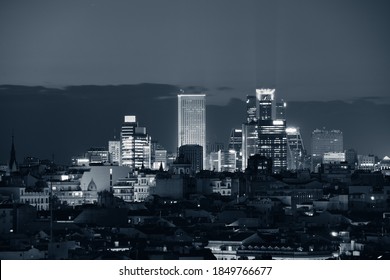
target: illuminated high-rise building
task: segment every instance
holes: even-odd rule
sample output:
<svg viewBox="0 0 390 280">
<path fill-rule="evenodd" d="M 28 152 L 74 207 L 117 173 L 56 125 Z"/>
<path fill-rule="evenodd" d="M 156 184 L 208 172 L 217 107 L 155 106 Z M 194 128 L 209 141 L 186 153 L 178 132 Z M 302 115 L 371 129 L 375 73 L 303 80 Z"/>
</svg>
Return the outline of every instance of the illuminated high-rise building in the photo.
<svg viewBox="0 0 390 280">
<path fill-rule="evenodd" d="M 252 95 L 247 95 L 246 102 L 246 114 L 247 112 L 246 121 L 242 126 L 242 141 L 241 156 L 241 170 L 245 170 L 247 166 L 249 157 L 254 155 L 258 153 L 258 132 L 257 127 L 258 113 L 258 109 L 256 96 Z"/>
<path fill-rule="evenodd" d="M 258 154 L 272 159 L 272 169 L 274 173 L 279 173 L 283 170 L 287 169 L 287 144 L 286 127 L 285 112 L 286 102 L 275 102 L 275 89 L 256 89 L 257 106 L 256 104 L 258 121 Z"/>
<path fill-rule="evenodd" d="M 290 170 L 301 170 L 305 168 L 304 162 L 305 160 L 305 150 L 302 138 L 300 133 L 300 129 L 297 127 L 287 127 L 286 129 L 287 143 L 287 169 Z"/>
<path fill-rule="evenodd" d="M 258 144 L 259 140 L 258 135 L 258 125 L 256 121 L 252 121 L 248 123 L 244 123 L 242 126 L 242 170 L 246 170 L 248 163 L 248 159 L 252 156 L 256 154 L 258 154 L 258 148 L 259 150 Z"/>
<path fill-rule="evenodd" d="M 134 139 L 134 167 L 139 169 L 143 167 L 146 168 L 150 168 L 152 167 L 151 160 L 151 137 L 147 134 L 146 129 L 145 127 L 137 127 L 135 128 Z"/>
<path fill-rule="evenodd" d="M 228 149 L 229 152 L 233 152 L 236 154 L 235 159 L 236 160 L 235 167 L 236 168 L 241 170 L 242 166 L 242 129 L 232 129 L 229 140 Z"/>
<path fill-rule="evenodd" d="M 206 94 L 178 94 L 178 147 L 185 145 L 199 145 L 203 147 L 203 166 L 205 166 L 206 154 L 206 102 L 205 104 Z"/>
<path fill-rule="evenodd" d="M 271 120 L 275 119 L 275 104 L 274 97 L 275 89 L 256 89 L 256 95 L 257 99 L 256 108 L 257 118 L 259 121 L 266 120 Z"/>
<path fill-rule="evenodd" d="M 249 123 L 257 120 L 257 113 L 256 100 L 256 96 L 252 95 L 247 95 L 246 101 L 247 119 L 247 123 Z"/>
<path fill-rule="evenodd" d="M 237 129 L 232 129 L 231 132 L 229 140 L 228 150 L 235 150 L 236 152 L 240 152 L 242 145 L 242 129 L 238 129 L 236 128 Z"/>
<path fill-rule="evenodd" d="M 256 96 L 252 96 L 248 95 L 246 103 L 247 107 L 247 121 L 242 126 L 242 171 L 248 167 L 248 161 L 250 157 L 257 154 L 269 158 L 272 162 L 272 168 L 274 173 L 279 173 L 283 170 L 287 169 L 287 146 L 286 123 L 286 102 L 276 102 L 275 97 L 275 89 L 256 89 Z"/>
<path fill-rule="evenodd" d="M 142 168 L 140 167 L 150 168 L 152 167 L 151 160 L 151 138 L 146 132 L 146 127 L 139 127 L 136 121 L 136 116 L 125 116 L 125 120 L 122 126 L 121 133 L 121 164 L 125 166 L 129 166 L 133 168 Z"/>
<path fill-rule="evenodd" d="M 287 170 L 287 145 L 286 124 L 286 120 L 260 120 L 258 128 L 259 146 L 259 154 L 272 159 L 272 167 L 273 173 L 279 173 L 283 170 Z"/>
<path fill-rule="evenodd" d="M 125 116 L 124 118 L 124 122 L 121 129 L 121 164 L 125 166 L 135 167 L 134 156 L 134 148 L 135 150 L 134 144 L 134 140 L 135 128 L 138 127 L 138 123 L 136 121 L 136 116 L 129 115 L 131 116 Z"/>
</svg>

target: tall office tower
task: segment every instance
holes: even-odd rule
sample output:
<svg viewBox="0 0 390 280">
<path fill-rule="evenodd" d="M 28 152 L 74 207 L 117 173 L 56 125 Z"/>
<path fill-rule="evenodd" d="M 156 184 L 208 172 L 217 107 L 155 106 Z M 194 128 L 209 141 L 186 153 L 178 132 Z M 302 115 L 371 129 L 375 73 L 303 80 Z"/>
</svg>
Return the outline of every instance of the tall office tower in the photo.
<svg viewBox="0 0 390 280">
<path fill-rule="evenodd" d="M 236 152 L 240 152 L 242 147 L 242 129 L 232 129 L 231 132 L 229 140 L 228 150 L 235 150 Z"/>
<path fill-rule="evenodd" d="M 152 167 L 151 160 L 151 137 L 147 134 L 146 129 L 145 127 L 135 127 L 134 136 L 134 167 L 139 169 L 143 167 L 147 168 L 151 168 Z"/>
<path fill-rule="evenodd" d="M 108 141 L 108 145 L 109 159 L 110 163 L 121 165 L 121 149 L 120 151 L 121 142 L 119 141 L 114 140 L 112 141 Z"/>
<path fill-rule="evenodd" d="M 206 106 L 205 102 L 206 96 L 205 94 L 178 94 L 178 147 L 185 145 L 199 145 L 203 147 L 203 166 L 206 166 L 206 110 Z"/>
<path fill-rule="evenodd" d="M 259 115 L 257 98 L 259 98 L 262 91 L 256 91 L 257 97 L 252 95 L 247 95 L 246 104 L 246 109 L 247 115 L 246 122 L 242 126 L 242 142 L 241 155 L 242 153 L 241 162 L 241 170 L 245 170 L 247 167 L 249 157 L 254 155 L 258 153 L 258 127 L 257 123 Z"/>
<path fill-rule="evenodd" d="M 256 96 L 251 95 L 247 95 L 246 103 L 247 117 L 247 123 L 249 123 L 252 121 L 257 121 L 257 119 Z"/>
<path fill-rule="evenodd" d="M 228 149 L 229 152 L 235 151 L 233 152 L 236 154 L 235 158 L 236 162 L 234 165 L 237 169 L 241 170 L 242 166 L 242 129 L 232 129 L 231 132 L 229 140 Z"/>
<path fill-rule="evenodd" d="M 135 168 L 134 156 L 134 138 L 135 128 L 138 127 L 138 123 L 136 121 L 136 116 L 130 116 L 125 116 L 124 118 L 124 122 L 121 129 L 121 162 L 123 166 L 129 166 L 133 168 Z"/>
<path fill-rule="evenodd" d="M 281 102 L 276 102 L 275 107 L 276 112 L 275 113 L 275 119 L 286 120 L 286 111 L 287 103 L 282 100 Z"/>
<path fill-rule="evenodd" d="M 256 89 L 256 95 L 257 99 L 256 106 L 257 118 L 259 121 L 266 120 L 271 120 L 275 119 L 275 104 L 274 97 L 275 89 Z"/>
<path fill-rule="evenodd" d="M 245 170 L 247 167 L 249 157 L 258 154 L 259 148 L 259 144 L 258 146 L 259 141 L 258 134 L 258 125 L 256 121 L 252 121 L 248 123 L 244 123 L 242 126 L 242 170 Z"/>
<path fill-rule="evenodd" d="M 323 130 L 317 129 L 312 132 L 312 170 L 314 171 L 318 165 L 322 163 L 322 160 L 325 153 L 334 152 L 339 153 L 343 152 L 343 133 L 339 130 L 333 130 L 329 131 L 324 129 Z"/>
<path fill-rule="evenodd" d="M 183 145 L 179 147 L 179 157 L 183 158 L 191 163 L 191 167 L 193 171 L 198 172 L 202 170 L 203 170 L 203 147 L 199 145 Z"/>
<path fill-rule="evenodd" d="M 258 153 L 261 155 L 272 159 L 273 169 L 273 173 L 280 173 L 282 170 L 287 169 L 287 140 L 285 114 L 285 103 L 281 102 L 275 103 L 275 89 L 257 89 L 256 92 L 257 101 L 258 129 Z"/>
<path fill-rule="evenodd" d="M 273 173 L 279 173 L 283 170 L 287 169 L 287 144 L 286 125 L 286 121 L 282 120 L 263 120 L 259 122 L 258 130 L 259 130 L 258 136 L 259 138 L 259 154 L 272 159 L 272 165 Z"/>
<path fill-rule="evenodd" d="M 305 160 L 305 151 L 303 141 L 300 133 L 300 129 L 297 127 L 287 127 L 286 129 L 287 143 L 287 169 L 290 170 L 301 170 L 305 168 L 304 164 Z"/>
</svg>

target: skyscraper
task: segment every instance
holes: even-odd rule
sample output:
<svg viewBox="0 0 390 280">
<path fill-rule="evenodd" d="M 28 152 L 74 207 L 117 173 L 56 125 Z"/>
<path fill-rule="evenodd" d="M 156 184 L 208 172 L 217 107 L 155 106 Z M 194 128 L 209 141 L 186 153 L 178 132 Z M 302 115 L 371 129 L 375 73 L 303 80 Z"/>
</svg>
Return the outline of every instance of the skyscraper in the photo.
<svg viewBox="0 0 390 280">
<path fill-rule="evenodd" d="M 249 123 L 252 121 L 256 121 L 257 119 L 257 113 L 256 100 L 256 96 L 252 95 L 247 95 L 246 103 L 247 115 L 247 123 Z"/>
<path fill-rule="evenodd" d="M 124 118 L 124 122 L 121 129 L 121 157 L 122 165 L 126 166 L 135 167 L 134 162 L 134 138 L 135 128 L 139 125 L 136 121 L 136 116 L 125 116 Z"/>
<path fill-rule="evenodd" d="M 230 138 L 229 139 L 228 150 L 233 150 L 237 152 L 238 154 L 241 150 L 242 144 L 242 130 L 241 128 L 239 129 L 235 128 L 231 130 Z"/>
<path fill-rule="evenodd" d="M 272 168 L 274 173 L 278 173 L 287 168 L 287 144 L 286 127 L 285 112 L 286 102 L 280 102 L 276 103 L 275 98 L 275 89 L 256 89 L 256 95 L 257 105 L 256 103 L 258 122 L 258 153 L 261 155 L 272 159 Z"/>
<path fill-rule="evenodd" d="M 316 166 L 321 163 L 324 155 L 326 153 L 332 152 L 339 153 L 343 152 L 343 133 L 339 130 L 333 130 L 329 131 L 324 129 L 323 130 L 317 129 L 312 132 L 312 170 L 315 170 Z"/>
<path fill-rule="evenodd" d="M 122 126 L 121 133 L 121 161 L 122 165 L 129 166 L 133 168 L 140 168 L 143 166 L 147 168 L 151 168 L 151 138 L 146 132 L 146 127 L 139 127 L 136 121 L 136 116 L 125 116 L 125 121 Z"/>
<path fill-rule="evenodd" d="M 258 133 L 258 125 L 256 121 L 250 121 L 252 122 L 244 123 L 242 126 L 242 170 L 246 170 L 248 163 L 248 159 L 252 156 L 256 154 L 258 154 L 259 147 L 258 142 L 259 142 Z"/>
<path fill-rule="evenodd" d="M 185 145 L 199 145 L 203 147 L 203 165 L 205 168 L 206 152 L 206 113 L 205 94 L 178 94 L 178 147 Z"/>
<path fill-rule="evenodd" d="M 236 160 L 235 167 L 240 170 L 241 170 L 242 166 L 242 130 L 241 128 L 239 129 L 232 129 L 231 132 L 229 140 L 228 149 L 229 152 L 235 151 L 233 152 L 236 154 L 235 158 Z"/>
<path fill-rule="evenodd" d="M 275 119 L 275 113 L 276 115 L 274 97 L 275 89 L 256 89 L 256 93 L 257 101 L 256 106 L 257 118 L 259 121 L 264 120 L 271 120 Z"/>
<path fill-rule="evenodd" d="M 305 150 L 302 138 L 300 133 L 300 129 L 297 127 L 288 127 L 286 128 L 287 140 L 287 169 L 290 170 L 299 170 L 304 169 L 305 151 Z"/>
<path fill-rule="evenodd" d="M 241 164 L 241 170 L 245 170 L 247 166 L 249 157 L 254 155 L 258 153 L 258 122 L 257 124 L 258 116 L 258 110 L 257 112 L 258 107 L 256 99 L 256 96 L 252 95 L 247 95 L 246 104 L 246 110 L 247 114 L 246 123 L 242 124 L 242 146 L 241 151 L 242 155 Z"/>
<path fill-rule="evenodd" d="M 286 120 L 261 120 L 258 127 L 259 133 L 258 132 L 259 142 L 259 154 L 272 159 L 272 169 L 274 173 L 279 173 L 283 170 L 287 169 L 287 145 L 286 124 Z"/>
<path fill-rule="evenodd" d="M 134 167 L 137 168 L 142 168 L 142 166 L 146 168 L 150 168 L 152 167 L 151 162 L 151 137 L 147 134 L 146 129 L 145 127 L 137 127 L 135 128 L 134 139 Z"/>
</svg>

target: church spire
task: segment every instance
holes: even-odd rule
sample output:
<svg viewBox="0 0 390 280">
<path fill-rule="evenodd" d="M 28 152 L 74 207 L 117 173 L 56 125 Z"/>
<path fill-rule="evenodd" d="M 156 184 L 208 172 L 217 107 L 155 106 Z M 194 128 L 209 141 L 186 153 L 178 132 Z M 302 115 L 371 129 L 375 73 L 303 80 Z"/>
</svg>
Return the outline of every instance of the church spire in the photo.
<svg viewBox="0 0 390 280">
<path fill-rule="evenodd" d="M 10 171 L 13 172 L 17 171 L 16 153 L 15 151 L 14 142 L 14 135 L 12 132 L 12 143 L 10 155 L 9 168 Z"/>
</svg>

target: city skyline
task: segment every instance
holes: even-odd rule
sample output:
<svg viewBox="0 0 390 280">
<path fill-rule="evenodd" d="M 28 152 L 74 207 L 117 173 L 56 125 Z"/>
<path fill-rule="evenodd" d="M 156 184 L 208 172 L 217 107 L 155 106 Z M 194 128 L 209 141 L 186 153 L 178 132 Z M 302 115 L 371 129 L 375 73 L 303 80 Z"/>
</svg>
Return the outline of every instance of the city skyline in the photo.
<svg viewBox="0 0 390 280">
<path fill-rule="evenodd" d="M 19 161 L 28 156 L 33 156 L 51 159 L 53 154 L 56 160 L 61 163 L 68 163 L 71 157 L 80 153 L 91 147 L 105 146 L 114 136 L 119 137 L 120 125 L 123 115 L 134 114 L 148 130 L 153 139 L 157 140 L 171 152 L 176 151 L 177 128 L 177 94 L 180 89 L 166 85 L 147 85 L 96 87 L 74 87 L 69 90 L 54 90 L 44 88 L 18 87 L 8 87 L 9 91 L 0 92 L 3 101 L 0 105 L 3 118 L 14 115 L 16 106 L 24 98 L 27 102 L 19 106 L 18 118 L 8 117 L 3 126 L 3 136 L 0 140 L 0 160 L 8 163 L 12 132 L 15 134 L 16 155 Z M 313 130 L 322 128 L 343 130 L 345 137 L 346 149 L 353 148 L 363 154 L 372 154 L 377 155 L 381 158 L 389 154 L 387 140 L 390 136 L 380 123 L 390 117 L 388 105 L 379 105 L 365 100 L 349 103 L 339 101 L 327 102 L 291 102 L 287 101 L 287 126 L 293 126 L 300 127 L 302 136 L 309 152 L 310 150 L 310 135 Z M 221 106 L 207 104 L 208 118 L 207 117 L 208 142 L 220 142 L 227 143 L 232 128 L 241 126 L 245 119 L 246 104 L 244 100 L 232 99 L 227 105 Z M 108 114 L 97 113 L 107 111 L 106 103 L 118 109 L 116 114 Z M 65 141 L 70 132 L 66 127 L 71 124 L 71 128 L 75 136 L 72 141 Z M 358 124 L 371 123 L 366 127 L 363 136 Z M 44 110 L 48 116 L 43 118 L 35 112 Z M 56 99 L 61 99 L 63 106 L 58 106 Z M 362 109 L 368 114 L 355 114 Z M 224 116 L 226 121 L 220 122 L 220 116 Z M 158 123 L 156 116 L 163 116 Z M 22 139 L 30 139 L 24 145 Z M 54 127 L 55 122 L 63 125 Z M 149 97 L 146 101 L 144 97 L 146 93 Z M 91 100 L 91 95 L 98 98 Z M 47 98 L 48 93 L 53 98 Z M 70 107 L 71 115 L 67 112 Z"/>
<path fill-rule="evenodd" d="M 237 260 L 238 266 L 213 265 L 213 276 L 262 276 L 266 267 L 274 275 L 279 269 L 277 264 L 264 267 L 241 265 L 241 260 L 347 260 L 390 260 L 390 35 L 390 1 L 386 0 L 109 0 L 0 0 L 0 244 L 0 260 L 135 260 L 118 270 L 120 276 L 132 266 L 151 272 L 156 270 L 136 261 L 149 260 L 160 267 L 160 260 L 174 260 L 175 274 L 181 260 Z M 193 272 L 207 272 L 211 276 L 211 268 L 191 268 Z"/>
</svg>

